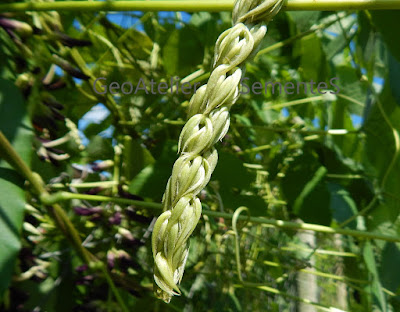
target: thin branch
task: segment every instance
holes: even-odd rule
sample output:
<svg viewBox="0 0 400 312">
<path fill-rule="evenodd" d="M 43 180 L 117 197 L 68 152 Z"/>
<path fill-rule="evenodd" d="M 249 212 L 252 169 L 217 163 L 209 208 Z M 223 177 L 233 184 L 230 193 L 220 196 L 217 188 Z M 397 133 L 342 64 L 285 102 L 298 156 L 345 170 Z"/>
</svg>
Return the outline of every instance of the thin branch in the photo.
<svg viewBox="0 0 400 312">
<path fill-rule="evenodd" d="M 391 236 L 382 234 L 346 229 L 336 228 L 314 224 L 304 223 L 299 223 L 287 221 L 269 219 L 261 217 L 252 217 L 238 216 L 237 220 L 247 221 L 252 223 L 261 224 L 278 228 L 285 228 L 295 230 L 301 230 L 303 231 L 308 230 L 316 232 L 331 234 L 339 234 L 357 237 L 361 239 L 376 239 L 393 242 L 400 242 L 400 237 Z M 54 194 L 42 196 L 41 198 L 45 203 L 50 204 L 56 203 L 62 201 L 74 199 L 78 199 L 91 201 L 110 202 L 132 205 L 149 209 L 162 210 L 162 204 L 158 203 L 141 201 L 122 198 L 112 197 L 97 195 L 78 194 L 66 192 L 58 192 Z M 203 209 L 203 215 L 219 218 L 232 219 L 232 213 L 227 213 L 214 211 Z"/>
<path fill-rule="evenodd" d="M 239 288 L 249 287 L 250 288 L 254 288 L 278 295 L 282 296 L 301 302 L 317 307 L 319 310 L 329 312 L 335 311 L 340 312 L 344 312 L 346 311 L 342 310 L 328 306 L 320 304 L 320 303 L 310 301 L 310 300 L 291 295 L 287 293 L 271 287 L 264 284 L 253 283 L 247 282 L 242 283 L 244 284 L 234 285 L 234 287 Z"/>
<path fill-rule="evenodd" d="M 159 1 L 135 0 L 137 1 L 72 1 L 13 3 L 5 4 L 0 5 L 0 12 L 44 11 L 73 11 L 77 12 L 102 11 L 180 11 L 195 12 L 206 11 L 211 12 L 232 11 L 233 7 L 233 0 L 220 0 L 216 1 L 212 0 L 188 1 Z M 333 11 L 356 10 L 393 10 L 400 9 L 400 1 L 396 0 L 287 0 L 287 3 L 283 6 L 283 10 L 292 11 Z"/>
</svg>

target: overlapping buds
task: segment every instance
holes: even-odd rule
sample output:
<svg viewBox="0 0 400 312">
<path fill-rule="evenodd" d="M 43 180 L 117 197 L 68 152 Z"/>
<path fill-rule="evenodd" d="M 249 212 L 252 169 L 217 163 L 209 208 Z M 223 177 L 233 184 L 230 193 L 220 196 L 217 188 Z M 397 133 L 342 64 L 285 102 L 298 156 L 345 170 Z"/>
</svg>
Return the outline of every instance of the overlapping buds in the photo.
<svg viewBox="0 0 400 312">
<path fill-rule="evenodd" d="M 265 25 L 247 26 L 253 23 L 258 23 L 263 19 L 269 20 L 282 8 L 283 0 L 237 0 L 235 6 L 233 14 L 234 26 L 221 34 L 216 43 L 213 70 L 210 76 L 208 83 L 197 90 L 190 100 L 188 115 L 189 119 L 182 130 L 179 140 L 178 151 L 181 155 L 175 163 L 163 197 L 164 212 L 158 218 L 154 226 L 152 238 L 152 248 L 155 265 L 154 273 L 155 289 L 156 296 L 168 303 L 172 296 L 181 294 L 178 286 L 182 278 L 188 253 L 188 240 L 195 228 L 201 215 L 201 203 L 197 196 L 208 183 L 218 161 L 218 155 L 214 145 L 226 135 L 230 124 L 229 109 L 238 100 L 239 86 L 245 61 L 254 55 L 267 30 Z"/>
<path fill-rule="evenodd" d="M 284 0 L 254 0 L 250 1 L 246 0 L 237 0 L 234 7 L 232 17 L 234 24 L 239 23 L 254 24 L 262 22 L 266 23 L 270 22 L 281 9 L 284 3 Z"/>
</svg>

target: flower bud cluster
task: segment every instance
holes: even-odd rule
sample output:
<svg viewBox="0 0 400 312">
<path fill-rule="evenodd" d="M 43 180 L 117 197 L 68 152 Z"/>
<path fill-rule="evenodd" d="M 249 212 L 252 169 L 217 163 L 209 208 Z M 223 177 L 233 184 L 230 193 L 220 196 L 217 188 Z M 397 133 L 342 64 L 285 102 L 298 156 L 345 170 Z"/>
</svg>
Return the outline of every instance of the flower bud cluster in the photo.
<svg viewBox="0 0 400 312">
<path fill-rule="evenodd" d="M 171 176 L 167 184 L 163 199 L 164 212 L 158 218 L 154 226 L 152 238 L 152 248 L 155 265 L 154 274 L 156 295 L 168 303 L 172 296 L 180 294 L 178 286 L 182 278 L 188 253 L 188 240 L 195 228 L 201 215 L 201 203 L 197 196 L 208 183 L 219 159 L 214 145 L 226 135 L 230 124 L 229 109 L 237 101 L 239 93 L 239 85 L 243 72 L 244 62 L 254 55 L 267 30 L 266 26 L 262 25 L 250 26 L 250 23 L 258 23 L 264 19 L 270 20 L 281 8 L 283 0 L 237 0 L 235 5 L 233 14 L 234 26 L 222 33 L 216 41 L 213 69 L 207 84 L 198 89 L 190 100 L 188 115 L 189 119 L 183 128 L 179 139 L 178 150 L 180 155 L 173 167 Z"/>
</svg>

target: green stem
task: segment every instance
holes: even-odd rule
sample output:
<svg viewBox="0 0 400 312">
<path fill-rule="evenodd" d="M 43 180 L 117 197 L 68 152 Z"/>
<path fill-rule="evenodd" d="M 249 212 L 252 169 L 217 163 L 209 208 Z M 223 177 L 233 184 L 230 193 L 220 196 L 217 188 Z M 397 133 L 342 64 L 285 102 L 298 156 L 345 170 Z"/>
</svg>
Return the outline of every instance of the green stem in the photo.
<svg viewBox="0 0 400 312">
<path fill-rule="evenodd" d="M 276 43 L 263 49 L 258 52 L 255 58 L 256 62 L 261 55 L 265 54 L 270 53 L 270 52 L 288 45 L 300 39 L 316 32 L 323 29 L 327 28 L 341 20 L 342 18 L 346 17 L 351 13 L 346 13 L 329 22 L 323 23 L 314 28 L 312 28 L 306 31 L 289 38 L 282 41 Z"/>
<path fill-rule="evenodd" d="M 0 12 L 44 11 L 73 11 L 77 12 L 102 11 L 180 11 L 195 12 L 206 11 L 211 12 L 232 11 L 233 7 L 233 0 L 220 0 L 216 1 L 212 0 L 188 1 L 177 0 L 173 1 L 153 0 L 155 1 L 138 0 L 134 1 L 71 1 L 12 3 L 0 5 Z M 331 11 L 354 10 L 393 10 L 400 9 L 400 1 L 396 0 L 299 0 L 288 0 L 282 10 L 304 11 Z"/>
<path fill-rule="evenodd" d="M 100 269 L 103 273 L 103 274 L 111 289 L 111 290 L 120 306 L 123 312 L 129 312 L 129 311 L 124 302 L 110 275 L 106 268 L 102 263 Z"/>
<path fill-rule="evenodd" d="M 22 159 L 17 153 L 8 140 L 4 135 L 2 131 L 0 131 L 0 156 L 28 180 L 32 185 L 35 190 L 39 193 L 45 192 L 43 185 L 38 178 L 30 169 Z"/>
<path fill-rule="evenodd" d="M 346 282 L 350 282 L 362 284 L 368 284 L 369 282 L 370 281 L 351 278 L 349 277 L 336 275 L 315 270 L 301 269 L 297 269 L 296 271 L 304 273 L 322 277 L 336 280 Z M 268 266 L 275 267 L 280 267 L 285 269 L 292 270 L 293 268 L 292 266 L 281 264 L 277 262 L 267 261 L 257 261 L 256 259 L 256 262 L 264 264 Z"/>
<path fill-rule="evenodd" d="M 322 96 L 314 96 L 316 97 L 311 97 L 298 100 L 295 100 L 279 104 L 273 105 L 268 105 L 272 102 L 267 103 L 266 108 L 266 109 L 270 110 L 273 109 L 277 109 L 303 104 L 309 103 L 317 101 L 323 101 L 325 98 Z"/>
<path fill-rule="evenodd" d="M 170 1 L 157 0 L 153 1 L 138 0 L 134 1 L 72 1 L 13 3 L 4 4 L 0 5 L 0 12 L 46 11 L 86 11 L 84 12 L 94 11 L 176 11 L 199 12 L 204 11 L 211 12 L 232 11 L 233 5 L 233 0 L 223 0 L 215 1 L 211 0 L 191 1 L 184 1 L 180 0 Z M 381 0 L 377 1 L 369 0 L 288 0 L 282 10 L 291 11 L 336 11 L 359 10 L 400 10 L 400 2 L 397 0 Z"/>
<path fill-rule="evenodd" d="M 400 242 L 400 237 L 391 236 L 380 234 L 354 230 L 329 227 L 315 224 L 290 222 L 290 221 L 268 219 L 261 217 L 252 217 L 238 216 L 237 220 L 247 221 L 252 223 L 261 224 L 278 228 L 284 228 L 296 230 L 308 230 L 316 232 L 331 234 L 339 234 L 357 237 L 363 239 L 376 239 L 393 242 Z M 58 192 L 51 195 L 42 196 L 41 200 L 48 204 L 52 204 L 57 202 L 74 199 L 78 199 L 91 201 L 110 202 L 132 205 L 149 209 L 162 210 L 162 204 L 158 203 L 140 201 L 123 198 L 112 197 L 97 195 L 78 194 L 66 192 Z M 208 210 L 203 209 L 203 215 L 219 218 L 232 219 L 232 215 L 233 214 Z"/>
<path fill-rule="evenodd" d="M 291 295 L 286 292 L 281 291 L 277 289 L 267 286 L 264 284 L 252 283 L 248 282 L 244 282 L 243 284 L 238 285 L 234 285 L 234 287 L 238 288 L 242 288 L 246 287 L 260 289 L 258 290 L 263 290 L 274 294 L 282 296 L 301 302 L 317 307 L 322 311 L 331 312 L 333 311 L 332 307 L 313 302 L 307 299 Z M 334 311 L 340 312 L 344 312 L 343 310 L 335 309 Z"/>
<path fill-rule="evenodd" d="M 233 5 L 233 1 L 227 0 L 211 1 L 207 0 L 199 1 L 148 1 L 137 1 L 70 1 L 46 2 L 13 3 L 0 5 L 0 12 L 37 11 L 49 11 L 53 10 L 60 11 L 83 11 L 87 12 L 92 11 L 174 11 L 184 11 L 193 12 L 206 11 L 211 12 L 232 11 Z"/>
<path fill-rule="evenodd" d="M 49 184 L 48 186 L 51 188 L 59 189 L 72 187 L 70 188 L 93 188 L 98 187 L 105 188 L 109 188 L 113 186 L 118 184 L 118 182 L 112 181 L 99 181 L 97 182 L 75 183 L 59 183 Z"/>
<path fill-rule="evenodd" d="M 244 283 L 244 281 L 242 277 L 241 263 L 240 258 L 240 236 L 239 232 L 237 228 L 237 222 L 241 212 L 249 210 L 245 207 L 239 207 L 235 212 L 232 217 L 232 228 L 234 232 L 235 238 L 235 255 L 237 272 L 239 280 L 243 283 Z M 246 219 L 248 220 L 249 218 L 249 214 Z"/>
<path fill-rule="evenodd" d="M 86 200 L 91 201 L 110 202 L 138 206 L 149 209 L 153 209 L 160 210 L 162 207 L 162 205 L 158 203 L 147 202 L 129 199 L 123 198 L 103 196 L 101 195 L 91 195 L 74 193 L 66 192 L 58 192 L 50 195 L 42 196 L 42 200 L 49 204 L 74 199 Z"/>
<path fill-rule="evenodd" d="M 117 144 L 114 148 L 114 165 L 113 180 L 115 183 L 112 188 L 112 195 L 114 195 L 114 196 L 118 194 L 118 186 L 120 179 L 120 174 L 121 158 L 122 150 L 120 146 L 118 145 Z"/>
<path fill-rule="evenodd" d="M 366 232 L 354 230 L 334 228 L 315 224 L 299 223 L 287 221 L 267 219 L 262 217 L 249 217 L 240 216 L 236 219 L 240 220 L 247 221 L 255 223 L 267 225 L 278 228 L 284 228 L 296 230 L 308 230 L 316 232 L 326 233 L 331 234 L 340 234 L 345 235 L 352 236 L 365 239 L 378 239 L 393 242 L 400 242 L 400 237 L 396 237 L 380 234 Z M 203 214 L 214 217 L 218 217 L 226 219 L 232 219 L 232 214 L 228 213 L 218 212 L 207 210 L 203 210 Z"/>
</svg>

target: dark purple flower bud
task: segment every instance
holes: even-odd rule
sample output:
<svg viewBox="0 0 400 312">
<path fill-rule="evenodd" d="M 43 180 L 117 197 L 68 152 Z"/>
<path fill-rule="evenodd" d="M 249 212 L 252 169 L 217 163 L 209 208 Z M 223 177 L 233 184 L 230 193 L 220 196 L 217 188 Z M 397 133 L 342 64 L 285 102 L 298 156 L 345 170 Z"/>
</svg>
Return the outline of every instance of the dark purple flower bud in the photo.
<svg viewBox="0 0 400 312">
<path fill-rule="evenodd" d="M 131 232 L 128 230 L 124 228 L 119 228 L 118 231 L 119 234 L 124 238 L 129 241 L 134 241 L 134 238 Z"/>
<path fill-rule="evenodd" d="M 60 110 L 64 109 L 64 106 L 59 102 L 52 97 L 50 96 L 45 96 L 45 98 L 43 100 L 43 104 L 49 107 L 54 108 L 58 110 Z"/>
<path fill-rule="evenodd" d="M 53 117 L 58 120 L 63 121 L 65 120 L 65 116 L 63 114 L 59 113 L 60 112 L 56 109 L 52 107 L 50 107 L 50 109 L 52 112 Z"/>
<path fill-rule="evenodd" d="M 75 268 L 76 272 L 83 272 L 87 270 L 88 269 L 88 265 L 86 264 L 79 266 Z"/>
<path fill-rule="evenodd" d="M 94 188 L 93 188 L 89 190 L 86 192 L 84 193 L 90 195 L 95 195 L 99 193 L 105 189 L 101 187 L 96 187 Z"/>
<path fill-rule="evenodd" d="M 109 269 L 110 269 L 114 268 L 115 264 L 115 257 L 114 253 L 110 252 L 108 252 L 107 255 L 107 262 Z"/>
<path fill-rule="evenodd" d="M 60 78 L 60 79 L 54 82 L 55 83 L 48 84 L 44 84 L 44 87 L 48 90 L 55 90 L 63 88 L 66 86 L 66 83 L 63 78 Z"/>
<path fill-rule="evenodd" d="M 112 160 L 106 160 L 104 161 L 90 164 L 91 170 L 96 171 L 96 172 L 105 170 L 109 168 L 113 167 L 114 163 Z"/>
<path fill-rule="evenodd" d="M 83 216 L 90 216 L 99 213 L 101 213 L 103 209 L 101 208 L 103 207 L 93 207 L 89 208 L 83 207 L 75 207 L 73 208 L 76 214 Z"/>
<path fill-rule="evenodd" d="M 116 212 L 115 214 L 108 219 L 111 224 L 115 225 L 119 225 L 121 224 L 122 216 L 120 212 Z"/>
<path fill-rule="evenodd" d="M 70 47 L 76 47 L 74 46 L 81 47 L 90 46 L 93 44 L 90 42 L 92 41 L 73 38 L 59 31 L 54 31 L 53 33 L 58 40 L 60 40 L 63 45 Z"/>
<path fill-rule="evenodd" d="M 53 54 L 53 62 L 64 70 L 73 77 L 85 80 L 88 80 L 90 77 L 86 75 L 78 69 L 73 67 L 69 62 L 63 59 L 57 55 L 55 54 Z"/>
<path fill-rule="evenodd" d="M 238 153 L 242 152 L 241 148 L 239 146 L 235 145 L 233 147 L 232 145 L 232 150 L 233 148 L 234 152 Z"/>
<path fill-rule="evenodd" d="M 121 185 L 119 185 L 118 188 L 118 193 L 120 196 L 121 197 L 134 200 L 143 201 L 143 198 L 139 196 L 132 194 L 123 190 Z"/>
<path fill-rule="evenodd" d="M 28 24 L 27 23 L 16 20 L 4 18 L 0 18 L 0 27 L 2 27 L 7 30 L 13 30 L 23 36 L 27 36 L 32 35 L 33 31 L 32 27 Z"/>
<path fill-rule="evenodd" d="M 87 285 L 92 284 L 90 283 L 94 280 L 94 276 L 92 275 L 88 275 L 86 276 L 85 276 L 77 280 L 76 283 L 78 285 Z"/>
<path fill-rule="evenodd" d="M 84 281 L 90 282 L 94 280 L 94 276 L 92 275 L 87 275 L 83 277 Z"/>
<path fill-rule="evenodd" d="M 129 207 L 123 211 L 126 214 L 129 219 L 135 221 L 139 223 L 148 224 L 150 223 L 153 217 L 148 217 L 141 215 L 137 214 L 135 210 L 131 207 Z"/>
<path fill-rule="evenodd" d="M 52 147 L 47 147 L 45 143 L 44 146 L 46 149 L 52 153 L 57 154 L 64 154 L 65 152 L 65 151 Z"/>
</svg>

